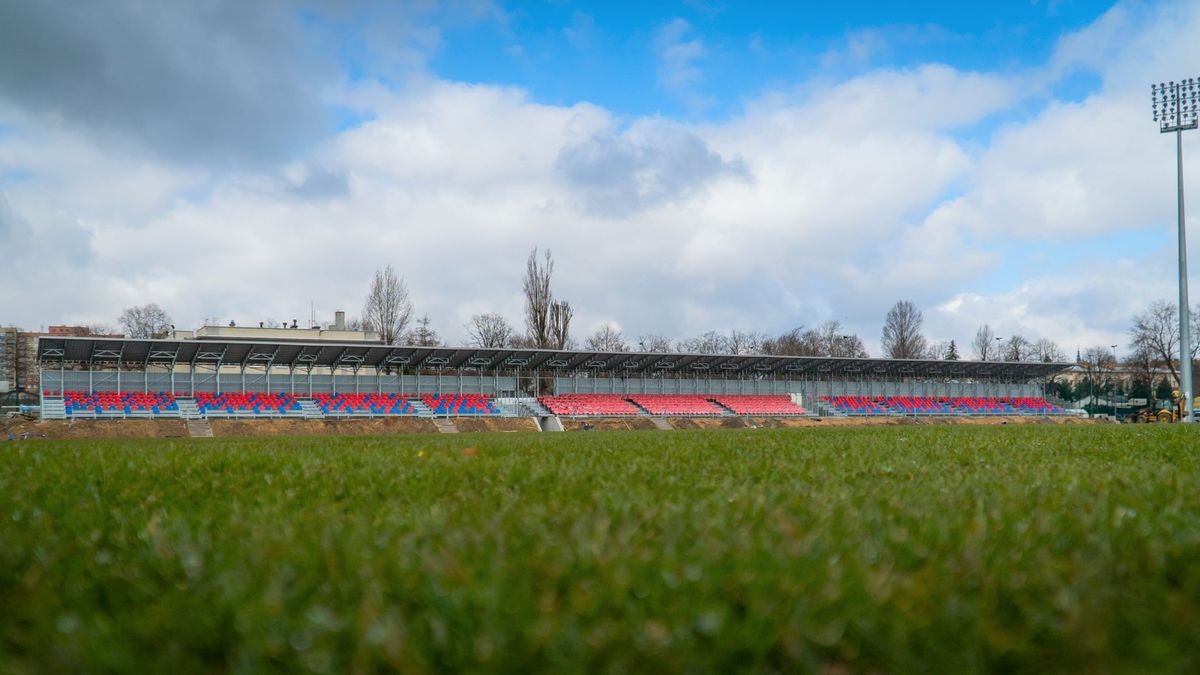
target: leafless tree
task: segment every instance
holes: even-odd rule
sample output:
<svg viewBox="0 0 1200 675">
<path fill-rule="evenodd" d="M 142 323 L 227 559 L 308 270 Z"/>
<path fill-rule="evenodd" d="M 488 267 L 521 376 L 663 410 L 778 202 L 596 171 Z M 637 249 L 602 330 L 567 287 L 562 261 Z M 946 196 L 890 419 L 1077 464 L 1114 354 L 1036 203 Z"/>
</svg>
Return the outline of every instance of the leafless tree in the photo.
<svg viewBox="0 0 1200 675">
<path fill-rule="evenodd" d="M 984 324 L 978 328 L 972 343 L 975 359 L 985 361 L 995 360 L 997 356 L 996 352 L 998 351 L 994 332 L 988 324 Z"/>
<path fill-rule="evenodd" d="M 1130 330 L 1130 345 L 1135 351 L 1143 350 L 1169 369 L 1175 387 L 1179 386 L 1180 378 L 1178 365 L 1179 347 L 1179 318 L 1178 304 L 1162 301 L 1154 301 L 1144 313 L 1135 317 L 1133 325 Z M 1200 336 L 1200 311 L 1192 311 L 1191 316 L 1191 331 L 1193 336 Z M 1191 356 L 1194 362 L 1200 345 L 1200 338 L 1194 337 L 1191 346 Z"/>
<path fill-rule="evenodd" d="M 910 301 L 899 301 L 888 312 L 882 331 L 882 345 L 885 353 L 889 358 L 912 359 L 924 357 L 926 350 L 926 340 L 920 333 L 923 322 L 923 313 Z"/>
<path fill-rule="evenodd" d="M 390 265 L 382 270 L 377 270 L 374 275 L 362 314 L 364 323 L 369 329 L 378 333 L 385 344 L 397 344 L 404 335 L 405 330 L 411 320 L 413 311 L 408 289 L 403 279 L 394 272 Z"/>
<path fill-rule="evenodd" d="M 818 348 L 818 354 L 824 356 L 862 358 L 868 355 L 860 338 L 856 335 L 851 334 L 838 320 L 830 320 L 825 322 L 815 331 L 815 342 Z M 810 336 L 807 341 L 814 341 Z"/>
<path fill-rule="evenodd" d="M 629 350 L 628 346 L 620 330 L 612 322 L 603 322 L 586 340 L 584 345 L 587 350 L 606 352 L 624 352 Z"/>
<path fill-rule="evenodd" d="M 482 348 L 501 348 L 510 346 L 516 332 L 500 313 L 474 314 L 465 326 L 471 343 Z"/>
<path fill-rule="evenodd" d="M 726 344 L 728 353 L 735 355 L 758 354 L 762 353 L 763 343 L 767 338 L 766 334 L 736 330 L 736 329 L 731 331 L 726 341 Z"/>
<path fill-rule="evenodd" d="M 1041 338 L 1033 343 L 1031 350 L 1032 356 L 1032 360 L 1048 363 L 1055 362 L 1066 362 L 1067 356 L 1055 342 L 1046 338 Z"/>
<path fill-rule="evenodd" d="M 723 354 L 728 353 L 728 338 L 717 331 L 709 331 L 701 335 L 681 341 L 678 345 L 679 352 L 695 354 Z"/>
<path fill-rule="evenodd" d="M 944 358 L 949 347 L 949 341 L 943 340 L 944 341 L 932 342 L 927 343 L 925 358 L 933 360 L 940 360 Z"/>
<path fill-rule="evenodd" d="M 817 356 L 822 355 L 822 350 L 817 332 L 812 330 L 806 330 L 802 327 L 797 327 L 778 336 L 764 341 L 763 350 L 765 354 L 784 356 Z"/>
<path fill-rule="evenodd" d="M 538 250 L 535 246 L 527 259 L 526 272 L 523 283 L 523 290 L 525 297 L 525 315 L 527 335 L 536 348 L 546 348 L 552 346 L 551 312 L 554 301 L 550 285 L 554 267 L 554 263 L 550 250 L 545 250 L 543 263 L 538 260 Z"/>
<path fill-rule="evenodd" d="M 436 330 L 431 327 L 431 320 L 427 314 L 416 321 L 414 327 L 406 333 L 402 340 L 403 343 L 408 345 L 430 347 L 442 346 L 443 344 Z"/>
<path fill-rule="evenodd" d="M 1002 342 L 999 353 L 1000 358 L 1005 361 L 1014 362 L 1028 361 L 1032 359 L 1033 353 L 1033 344 L 1027 339 L 1020 335 L 1014 335 Z"/>
<path fill-rule="evenodd" d="M 165 337 L 171 329 L 172 321 L 163 309 L 154 303 L 126 308 L 117 321 L 127 337 L 145 339 Z"/>
<path fill-rule="evenodd" d="M 669 353 L 675 350 L 674 341 L 666 336 L 655 334 L 646 334 L 638 337 L 638 345 L 639 351 L 654 353 Z"/>
<path fill-rule="evenodd" d="M 573 317 L 573 310 L 567 301 L 553 301 L 550 307 L 550 347 L 556 349 L 569 349 L 573 347 L 574 343 L 570 336 L 570 324 Z"/>
<path fill-rule="evenodd" d="M 103 323 L 95 323 L 87 326 L 88 333 L 93 336 L 118 336 L 123 334 L 121 330 L 111 324 Z"/>
</svg>

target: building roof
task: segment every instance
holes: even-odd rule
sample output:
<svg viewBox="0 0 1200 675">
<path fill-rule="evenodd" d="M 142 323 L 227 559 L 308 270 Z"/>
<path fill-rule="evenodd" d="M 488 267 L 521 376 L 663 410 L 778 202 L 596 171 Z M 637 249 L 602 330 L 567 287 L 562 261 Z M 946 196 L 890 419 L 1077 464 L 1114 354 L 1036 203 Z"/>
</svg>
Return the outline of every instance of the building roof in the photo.
<svg viewBox="0 0 1200 675">
<path fill-rule="evenodd" d="M 831 377 L 1006 378 L 1016 382 L 1047 377 L 1071 368 L 1069 363 L 919 360 L 868 358 L 625 352 L 500 348 L 391 346 L 381 344 L 195 340 L 124 339 L 52 336 L 38 338 L 38 361 L 46 367 L 67 363 L 102 365 L 111 364 L 194 364 L 236 366 L 265 366 L 361 368 L 438 368 L 488 371 L 515 370 L 588 371 L 645 375 L 652 373 L 690 374 L 699 377 L 721 374 L 775 375 L 809 379 Z"/>
</svg>

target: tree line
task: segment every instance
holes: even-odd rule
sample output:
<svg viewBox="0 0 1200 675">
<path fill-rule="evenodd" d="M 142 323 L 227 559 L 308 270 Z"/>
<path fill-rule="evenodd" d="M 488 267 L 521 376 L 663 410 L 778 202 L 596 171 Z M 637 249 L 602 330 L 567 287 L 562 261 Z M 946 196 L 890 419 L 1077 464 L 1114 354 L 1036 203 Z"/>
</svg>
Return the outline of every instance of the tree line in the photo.
<svg viewBox="0 0 1200 675">
<path fill-rule="evenodd" d="M 469 345 L 485 348 L 581 349 L 606 352 L 642 351 L 655 353 L 742 354 L 864 358 L 869 356 L 861 338 L 835 319 L 811 328 L 800 326 L 775 335 L 737 330 L 727 332 L 711 331 L 689 338 L 678 339 L 659 334 L 625 335 L 615 323 L 604 322 L 579 342 L 572 334 L 573 306 L 555 294 L 553 284 L 555 266 L 552 252 L 533 248 L 526 260 L 522 285 L 524 300 L 524 325 L 521 331 L 498 312 L 473 314 L 464 326 Z M 984 360 L 1018 362 L 1066 362 L 1069 358 L 1057 344 L 1046 338 L 1031 340 L 1019 334 L 1000 336 L 987 324 L 979 326 L 970 345 L 970 354 L 963 354 L 955 340 L 931 341 L 923 334 L 923 313 L 912 301 L 900 300 L 887 311 L 880 334 L 883 357 L 897 359 Z M 1094 388 L 1093 372 L 1111 371 L 1119 364 L 1135 371 L 1146 387 L 1159 386 L 1153 381 L 1157 373 L 1177 388 L 1179 380 L 1177 305 L 1158 300 L 1132 320 L 1124 358 L 1118 363 L 1114 345 L 1097 345 L 1078 351 L 1075 358 Z M 445 344 L 427 313 L 417 318 L 407 284 L 389 265 L 373 273 L 360 318 L 349 320 L 347 328 L 375 331 L 384 343 L 439 347 Z M 170 316 L 156 303 L 126 308 L 118 319 L 120 333 L 132 338 L 163 338 L 174 328 Z M 1192 315 L 1192 357 L 1195 361 L 1200 344 L 1200 305 Z M 104 325 L 91 326 L 92 334 L 116 334 L 118 329 Z"/>
</svg>

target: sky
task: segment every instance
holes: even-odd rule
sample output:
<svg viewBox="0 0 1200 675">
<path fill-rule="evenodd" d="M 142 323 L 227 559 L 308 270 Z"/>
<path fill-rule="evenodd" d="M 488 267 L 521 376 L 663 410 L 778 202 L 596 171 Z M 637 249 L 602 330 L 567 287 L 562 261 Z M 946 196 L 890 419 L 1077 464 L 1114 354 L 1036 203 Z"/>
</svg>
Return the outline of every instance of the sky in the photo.
<svg viewBox="0 0 1200 675">
<path fill-rule="evenodd" d="M 470 315 L 495 311 L 521 326 L 523 261 L 534 246 L 554 252 L 554 295 L 573 304 L 577 339 L 609 321 L 630 337 L 658 333 L 684 339 L 710 330 L 776 333 L 837 319 L 879 355 L 882 319 L 897 300 L 910 300 L 924 312 L 926 338 L 966 345 L 984 322 L 999 334 L 1054 339 L 1068 355 L 1095 345 L 1125 344 L 1131 319 L 1154 301 L 1176 299 L 1175 142 L 1151 121 L 1149 83 L 1200 76 L 1200 3 L 1031 0 L 991 3 L 568 2 L 435 1 L 389 2 L 180 1 L 0 2 L 0 250 L 9 290 L 0 296 L 0 322 L 32 329 L 53 324 L 114 324 L 122 308 L 155 301 L 184 329 L 205 322 L 330 321 L 336 309 L 359 315 L 373 270 L 390 264 L 406 279 L 415 307 L 450 344 L 464 344 Z M 1200 133 L 1184 134 L 1186 190 L 1200 214 Z M 1196 285 L 1200 245 L 1189 250 Z"/>
</svg>

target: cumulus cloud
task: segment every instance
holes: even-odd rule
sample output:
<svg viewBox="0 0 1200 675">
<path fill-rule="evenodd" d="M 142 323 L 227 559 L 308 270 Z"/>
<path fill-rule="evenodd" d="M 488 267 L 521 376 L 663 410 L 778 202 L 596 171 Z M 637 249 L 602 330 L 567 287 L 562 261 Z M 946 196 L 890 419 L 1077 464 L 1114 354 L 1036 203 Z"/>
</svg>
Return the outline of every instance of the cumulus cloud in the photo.
<svg viewBox="0 0 1200 675">
<path fill-rule="evenodd" d="M 555 293 L 572 302 L 582 328 L 615 319 L 628 334 L 691 335 L 712 329 L 779 331 L 836 317 L 878 351 L 878 330 L 888 306 L 904 297 L 925 308 L 930 337 L 967 342 L 980 322 L 1001 332 L 1056 339 L 1066 348 L 1120 339 L 1128 318 L 1148 300 L 1172 296 L 1172 151 L 1148 121 L 1145 86 L 1166 59 L 1155 44 L 1179 59 L 1200 12 L 1173 6 L 1127 19 L 1113 14 L 1065 41 L 1045 68 L 1025 73 L 969 72 L 943 65 L 871 70 L 846 80 L 806 82 L 760 95 L 731 119 L 707 122 L 623 117 L 591 103 L 546 105 L 519 88 L 437 80 L 343 82 L 321 93 L 363 119 L 338 131 L 307 126 L 329 109 L 307 87 L 278 83 L 287 112 L 242 91 L 256 82 L 257 45 L 236 46 L 214 65 L 217 75 L 242 63 L 252 72 L 203 89 L 208 97 L 233 96 L 217 121 L 194 121 L 174 85 L 161 87 L 164 109 L 126 92 L 89 120 L 67 90 L 90 71 L 76 62 L 53 65 L 47 83 L 20 83 L 0 64 L 0 119 L 20 121 L 19 133 L 0 135 L 0 170 L 29 176 L 4 186 L 9 209 L 0 212 L 0 247 L 32 252 L 24 272 L 39 281 L 31 301 L 0 300 L 0 315 L 26 325 L 111 319 L 127 304 L 158 301 L 184 326 L 211 315 L 239 320 L 305 317 L 312 302 L 321 314 L 358 309 L 372 270 L 391 263 L 406 276 L 418 308 L 452 341 L 471 314 L 497 310 L 519 325 L 521 265 L 533 245 L 555 251 Z M 658 37 L 662 84 L 698 93 L 704 45 L 685 23 L 671 22 Z M 234 44 L 254 42 L 262 29 L 266 63 L 288 58 L 297 50 L 295 26 L 267 26 L 259 19 L 229 29 Z M 138 65 L 118 56 L 117 90 L 138 78 L 191 77 L 183 60 Z M 1099 87 L 1078 100 L 1046 100 L 1057 79 L 1082 69 L 1097 75 Z M 79 17 L 14 16 L 10 17 L 60 36 L 82 30 Z M 122 29 L 142 33 L 180 19 L 154 9 Z M 122 53 L 109 36 L 84 37 L 93 54 Z M 1106 240 L 1147 242 L 1114 259 Z M 126 41 L 154 54 L 160 38 L 137 34 Z M 219 10 L 196 35 L 222 34 Z M 1103 62 L 1084 59 L 1090 42 L 1107 51 Z M 6 43 L 0 27 L 0 55 L 29 52 Z M 244 140 L 254 161 L 232 161 Z M 233 117 L 245 128 L 225 133 Z M 210 162 L 232 162 L 213 173 Z"/>
<path fill-rule="evenodd" d="M 105 3 L 0 3 L 0 106 L 28 123 L 87 130 L 98 141 L 126 144 L 162 157 L 224 164 L 277 159 L 317 138 L 327 127 L 328 115 L 320 97 L 322 84 L 337 74 L 305 49 L 300 25 L 281 3 L 204 2 L 156 3 L 120 1 Z"/>
</svg>

